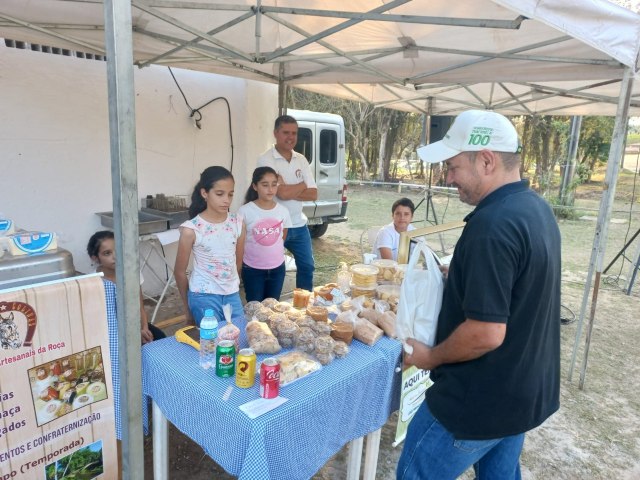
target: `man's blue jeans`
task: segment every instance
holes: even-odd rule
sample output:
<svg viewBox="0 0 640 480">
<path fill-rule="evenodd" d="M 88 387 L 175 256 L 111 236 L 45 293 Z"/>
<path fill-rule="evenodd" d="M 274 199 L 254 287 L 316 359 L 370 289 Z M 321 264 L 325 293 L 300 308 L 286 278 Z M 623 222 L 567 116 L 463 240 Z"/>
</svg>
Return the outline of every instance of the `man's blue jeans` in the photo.
<svg viewBox="0 0 640 480">
<path fill-rule="evenodd" d="M 293 254 L 297 268 L 296 277 L 296 287 L 305 289 L 311 291 L 313 290 L 313 283 L 314 261 L 312 249 L 310 233 L 307 226 L 305 226 L 287 229 L 287 236 L 284 244 L 285 248 Z"/>
<path fill-rule="evenodd" d="M 280 266 L 272 269 L 256 269 L 244 264 L 242 266 L 242 276 L 246 301 L 261 301 L 267 298 L 274 298 L 279 300 L 283 285 L 286 271 L 284 261 Z"/>
<path fill-rule="evenodd" d="M 454 480 L 473 465 L 477 480 L 521 480 L 519 459 L 524 441 L 524 434 L 489 440 L 456 440 L 432 415 L 424 401 L 410 423 L 401 456 L 398 463 L 397 472 L 397 480 Z"/>
</svg>

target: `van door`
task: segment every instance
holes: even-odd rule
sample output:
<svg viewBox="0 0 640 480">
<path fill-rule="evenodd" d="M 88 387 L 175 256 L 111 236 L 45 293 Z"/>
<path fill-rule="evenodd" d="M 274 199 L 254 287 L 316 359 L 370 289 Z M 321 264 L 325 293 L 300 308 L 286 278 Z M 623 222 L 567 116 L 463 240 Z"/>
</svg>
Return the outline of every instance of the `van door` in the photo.
<svg viewBox="0 0 640 480">
<path fill-rule="evenodd" d="M 315 150 L 315 131 L 316 129 L 315 122 L 302 121 L 298 121 L 298 132 L 297 143 L 294 149 L 295 151 L 304 155 L 308 161 L 313 175 L 317 183 L 317 172 L 316 172 L 314 159 L 316 155 Z M 308 219 L 308 223 L 312 225 L 321 222 L 318 222 L 314 219 L 316 207 L 316 203 L 311 201 L 306 201 L 303 205 L 303 212 Z"/>
<path fill-rule="evenodd" d="M 340 125 L 316 122 L 315 127 L 315 153 L 312 168 L 315 173 L 315 178 L 318 188 L 318 197 L 314 217 L 327 217 L 340 215 L 342 207 L 342 184 L 341 165 L 339 153 L 340 137 Z"/>
</svg>

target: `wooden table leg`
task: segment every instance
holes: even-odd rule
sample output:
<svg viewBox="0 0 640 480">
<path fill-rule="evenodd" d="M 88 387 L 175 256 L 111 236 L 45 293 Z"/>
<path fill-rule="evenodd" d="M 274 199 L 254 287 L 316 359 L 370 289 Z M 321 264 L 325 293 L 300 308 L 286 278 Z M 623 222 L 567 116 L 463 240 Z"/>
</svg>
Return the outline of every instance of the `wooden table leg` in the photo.
<svg viewBox="0 0 640 480">
<path fill-rule="evenodd" d="M 363 441 L 363 436 L 350 442 L 349 446 L 349 450 L 347 460 L 347 480 L 359 480 L 362 455 Z"/>
<path fill-rule="evenodd" d="M 152 401 L 153 426 L 152 430 L 153 440 L 153 460 L 154 480 L 168 480 L 168 422 L 165 416 L 155 402 L 156 401 Z"/>
<path fill-rule="evenodd" d="M 380 440 L 381 436 L 381 429 L 379 429 L 367 435 L 367 439 L 365 453 L 365 459 L 363 480 L 375 480 L 376 474 Z"/>
</svg>

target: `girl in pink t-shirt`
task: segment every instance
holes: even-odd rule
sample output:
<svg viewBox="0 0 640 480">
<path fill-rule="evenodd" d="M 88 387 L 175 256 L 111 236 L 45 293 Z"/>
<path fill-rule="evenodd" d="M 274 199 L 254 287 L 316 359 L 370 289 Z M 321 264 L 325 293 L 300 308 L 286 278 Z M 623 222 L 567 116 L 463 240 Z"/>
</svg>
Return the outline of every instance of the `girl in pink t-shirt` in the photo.
<svg viewBox="0 0 640 480">
<path fill-rule="evenodd" d="M 274 200 L 278 186 L 278 180 L 276 171 L 270 167 L 259 167 L 254 170 L 251 184 L 246 194 L 245 203 L 239 210 L 238 214 L 243 217 L 246 228 L 246 235 L 241 273 L 247 301 L 260 301 L 270 297 L 279 299 L 285 277 L 284 246 L 287 230 L 291 225 L 291 218 L 288 210 Z"/>
</svg>

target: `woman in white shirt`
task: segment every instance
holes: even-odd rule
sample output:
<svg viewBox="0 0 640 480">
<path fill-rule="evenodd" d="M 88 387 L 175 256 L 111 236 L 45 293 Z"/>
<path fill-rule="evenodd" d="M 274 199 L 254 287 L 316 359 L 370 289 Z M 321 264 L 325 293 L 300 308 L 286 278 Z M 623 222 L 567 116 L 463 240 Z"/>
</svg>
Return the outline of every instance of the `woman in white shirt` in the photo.
<svg viewBox="0 0 640 480">
<path fill-rule="evenodd" d="M 411 224 L 415 208 L 414 204 L 409 198 L 403 197 L 393 203 L 391 210 L 393 222 L 385 226 L 379 231 L 375 241 L 373 253 L 382 259 L 388 259 L 397 260 L 399 241 L 401 232 L 410 231 L 416 229 Z"/>
</svg>

